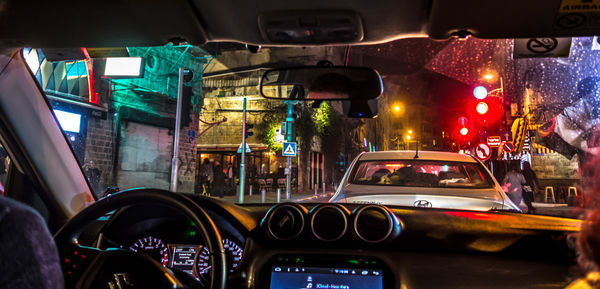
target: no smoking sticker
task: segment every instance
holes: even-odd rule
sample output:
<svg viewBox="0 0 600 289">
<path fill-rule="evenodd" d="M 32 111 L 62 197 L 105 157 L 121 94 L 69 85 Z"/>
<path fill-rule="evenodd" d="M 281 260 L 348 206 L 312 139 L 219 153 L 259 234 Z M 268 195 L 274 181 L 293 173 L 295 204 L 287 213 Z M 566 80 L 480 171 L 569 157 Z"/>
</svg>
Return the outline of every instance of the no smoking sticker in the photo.
<svg viewBox="0 0 600 289">
<path fill-rule="evenodd" d="M 571 38 L 559 38 L 548 37 L 544 38 L 535 38 L 515 39 L 514 41 L 513 58 L 525 58 L 548 57 L 568 57 L 570 52 L 571 44 Z"/>
<path fill-rule="evenodd" d="M 557 47 L 558 43 L 557 39 L 555 38 L 531 38 L 527 43 L 527 49 L 532 52 L 535 53 L 548 53 L 552 51 Z"/>
</svg>

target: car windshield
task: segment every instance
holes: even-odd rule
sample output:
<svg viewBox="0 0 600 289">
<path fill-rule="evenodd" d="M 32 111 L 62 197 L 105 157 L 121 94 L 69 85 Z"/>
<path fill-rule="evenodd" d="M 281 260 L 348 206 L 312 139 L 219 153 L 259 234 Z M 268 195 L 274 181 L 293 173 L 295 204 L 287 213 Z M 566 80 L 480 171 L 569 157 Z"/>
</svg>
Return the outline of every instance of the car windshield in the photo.
<svg viewBox="0 0 600 289">
<path fill-rule="evenodd" d="M 299 47 L 256 47 L 234 43 L 211 43 L 201 46 L 181 44 L 152 47 L 127 47 L 106 49 L 80 48 L 65 53 L 59 49 L 27 48 L 21 51 L 33 75 L 43 90 L 97 198 L 128 188 L 149 187 L 210 196 L 237 203 L 312 202 L 343 202 L 350 185 L 376 185 L 392 194 L 397 186 L 446 188 L 471 190 L 466 196 L 455 193 L 457 200 L 451 208 L 471 209 L 464 198 L 473 197 L 472 188 L 489 188 L 494 191 L 493 201 L 478 208 L 519 210 L 523 212 L 575 217 L 587 181 L 596 178 L 584 165 L 599 143 L 594 130 L 598 123 L 599 46 L 597 37 L 512 39 L 479 39 L 471 37 L 441 41 L 424 38 L 408 38 L 378 45 Z M 260 92 L 260 79 L 268 69 L 315 65 L 357 66 L 375 69 L 381 74 L 384 93 L 372 101 L 288 101 L 264 98 Z M 394 155 L 375 161 L 366 161 L 370 153 L 433 152 L 427 161 L 411 161 Z M 437 151 L 470 156 L 482 163 L 447 162 L 436 158 Z M 413 206 L 413 201 L 391 200 L 369 200 L 400 206 Z M 433 193 L 418 195 L 437 208 Z"/>
<path fill-rule="evenodd" d="M 356 169 L 351 172 L 350 179 L 352 184 L 365 185 L 375 185 L 394 186 L 417 187 L 458 188 L 491 188 L 493 184 L 489 175 L 485 170 L 476 163 L 437 161 L 392 160 L 386 160 L 384 161 L 363 161 L 356 165 Z"/>
</svg>

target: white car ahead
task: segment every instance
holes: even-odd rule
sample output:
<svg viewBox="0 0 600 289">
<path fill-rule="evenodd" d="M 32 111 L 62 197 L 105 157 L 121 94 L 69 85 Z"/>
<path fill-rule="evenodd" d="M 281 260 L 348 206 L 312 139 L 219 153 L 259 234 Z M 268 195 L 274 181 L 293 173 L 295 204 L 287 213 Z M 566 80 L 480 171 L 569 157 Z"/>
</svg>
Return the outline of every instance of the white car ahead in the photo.
<svg viewBox="0 0 600 289">
<path fill-rule="evenodd" d="M 357 203 L 371 203 L 430 208 L 460 209 L 481 211 L 498 210 L 510 210 L 521 211 L 519 207 L 510 200 L 487 168 L 472 156 L 455 153 L 426 151 L 390 151 L 362 153 L 355 158 L 330 202 Z"/>
</svg>

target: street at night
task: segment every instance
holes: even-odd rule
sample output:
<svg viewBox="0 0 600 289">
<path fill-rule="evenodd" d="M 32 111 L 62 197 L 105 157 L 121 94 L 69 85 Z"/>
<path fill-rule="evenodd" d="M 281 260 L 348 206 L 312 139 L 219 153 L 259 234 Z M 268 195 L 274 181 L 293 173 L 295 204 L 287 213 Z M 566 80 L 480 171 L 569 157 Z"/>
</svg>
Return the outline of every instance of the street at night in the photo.
<svg viewBox="0 0 600 289">
<path fill-rule="evenodd" d="M 0 245 L 0 269 L 0 288 L 180 288 L 308 289 L 393 288 L 599 288 L 600 280 L 600 153 L 600 43 L 598 18 L 600 0 L 502 1 L 339 1 L 329 0 L 236 2 L 226 1 L 115 1 L 87 3 L 6 0 L 0 7 L 0 126 Z"/>
<path fill-rule="evenodd" d="M 584 203 L 581 178 L 581 166 L 587 157 L 578 146 L 588 145 L 567 135 L 558 142 L 561 133 L 571 133 L 562 122 L 550 133 L 547 125 L 570 115 L 571 103 L 586 93 L 596 92 L 596 79 L 588 77 L 578 80 L 566 75 L 593 75 L 594 66 L 574 65 L 572 73 L 565 73 L 563 59 L 584 64 L 592 56 L 586 47 L 590 38 L 574 38 L 569 58 L 534 58 L 509 52 L 522 44 L 504 39 L 493 40 L 475 39 L 440 42 L 423 39 L 406 39 L 374 46 L 322 48 L 301 49 L 289 48 L 267 48 L 251 51 L 234 43 L 202 46 L 131 47 L 118 55 L 140 60 L 146 66 L 144 75 L 107 77 L 111 63 L 98 60 L 92 66 L 99 76 L 87 75 L 86 61 L 63 63 L 70 73 L 94 85 L 88 89 L 71 85 L 62 93 L 52 82 L 42 82 L 60 120 L 73 116 L 80 117 L 79 123 L 63 127 L 98 197 L 104 196 L 107 189 L 118 190 L 141 186 L 148 186 L 217 197 L 234 202 L 260 202 L 260 190 L 266 189 L 266 202 L 276 201 L 276 189 L 296 200 L 317 192 L 343 193 L 343 183 L 357 182 L 343 178 L 355 158 L 362 153 L 399 150 L 453 152 L 472 156 L 471 161 L 481 162 L 506 194 L 489 197 L 513 201 L 515 208 L 497 201 L 486 209 L 516 209 L 528 212 L 530 208 L 539 208 L 536 213 L 565 215 Z M 383 94 L 361 106 L 345 101 L 285 101 L 260 97 L 269 89 L 257 87 L 266 68 L 248 69 L 238 59 L 251 56 L 262 66 L 278 62 L 294 62 L 302 55 L 302 63 L 315 63 L 325 59 L 330 63 L 368 63 L 383 76 Z M 534 192 L 512 194 L 505 177 L 514 165 L 523 173 Z M 46 79 L 40 67 L 46 60 L 43 48 L 25 51 L 25 58 L 40 80 Z M 447 169 L 448 156 L 444 156 L 441 163 L 417 169 L 433 178 L 440 178 L 440 170 Z M 176 59 L 183 66 L 182 103 L 177 103 L 178 83 L 172 79 Z M 62 99 L 64 93 L 76 94 L 90 102 L 84 106 Z M 385 178 L 371 181 L 388 184 L 398 169 L 409 164 L 397 163 Z M 181 123 L 177 143 L 173 142 L 173 121 L 177 117 Z M 439 208 L 452 208 L 485 210 L 485 206 L 448 206 L 443 201 Z M 460 167 L 451 182 L 470 182 L 460 178 Z M 436 183 L 414 183 L 416 187 L 440 185 Z M 359 202 L 387 203 L 375 198 Z M 413 205 L 418 199 L 394 204 Z M 242 198 L 238 195 L 242 186 L 246 195 Z M 177 147 L 177 158 L 172 157 L 175 143 Z M 270 60 L 264 63 L 259 58 L 267 55 Z M 436 207 L 440 203 L 423 198 Z M 340 196 L 319 201 L 335 201 Z M 540 64 L 547 68 L 541 75 Z M 554 201 L 546 192 L 555 193 Z M 361 178 L 373 178 L 369 173 Z M 411 190 L 399 190 L 404 195 Z"/>
</svg>

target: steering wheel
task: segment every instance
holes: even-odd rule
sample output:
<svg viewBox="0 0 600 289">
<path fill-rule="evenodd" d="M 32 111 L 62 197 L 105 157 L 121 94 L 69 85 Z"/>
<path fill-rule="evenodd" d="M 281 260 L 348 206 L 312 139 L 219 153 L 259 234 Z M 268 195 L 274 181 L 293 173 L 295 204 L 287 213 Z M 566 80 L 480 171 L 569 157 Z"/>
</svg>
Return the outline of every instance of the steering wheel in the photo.
<svg viewBox="0 0 600 289">
<path fill-rule="evenodd" d="M 184 195 L 158 189 L 141 189 L 126 190 L 98 201 L 83 210 L 65 224 L 57 233 L 54 238 L 60 254 L 66 288 L 88 289 L 103 288 L 111 289 L 116 288 L 122 289 L 129 288 L 187 288 L 176 274 L 156 261 L 147 256 L 123 249 L 112 249 L 104 250 L 80 245 L 78 241 L 79 236 L 86 226 L 106 214 L 123 207 L 134 205 L 160 204 L 174 209 L 180 212 L 196 225 L 205 241 L 209 252 L 209 259 L 212 265 L 210 272 L 210 289 L 224 289 L 226 281 L 226 257 L 219 232 L 213 221 L 203 209 L 189 198 Z"/>
</svg>

